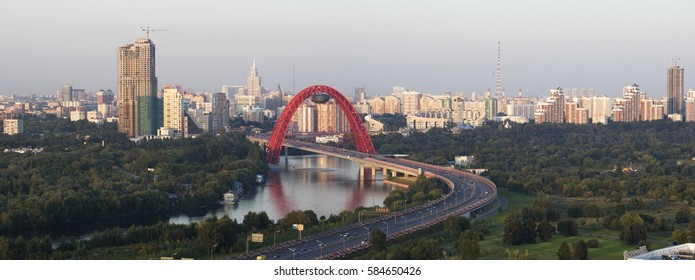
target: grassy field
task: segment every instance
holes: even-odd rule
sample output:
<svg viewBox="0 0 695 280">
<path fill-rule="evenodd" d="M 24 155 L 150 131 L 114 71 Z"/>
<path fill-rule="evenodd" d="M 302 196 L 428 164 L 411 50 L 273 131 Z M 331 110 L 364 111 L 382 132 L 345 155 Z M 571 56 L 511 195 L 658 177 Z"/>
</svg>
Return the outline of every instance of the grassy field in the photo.
<svg viewBox="0 0 695 280">
<path fill-rule="evenodd" d="M 530 207 L 536 197 L 512 192 L 505 189 L 498 189 L 499 195 L 507 198 L 509 202 L 508 208 L 490 218 L 490 232 L 480 244 L 482 255 L 481 259 L 506 259 L 508 249 L 513 251 L 517 250 L 522 254 L 527 251 L 531 259 L 557 259 L 556 253 L 562 242 L 572 243 L 583 239 L 585 241 L 595 238 L 599 241 L 599 248 L 589 248 L 589 259 L 602 260 L 623 260 L 623 251 L 636 249 L 635 245 L 625 245 L 619 238 L 619 232 L 602 229 L 601 219 L 591 218 L 582 218 L 576 219 L 580 225 L 579 235 L 567 237 L 557 234 L 550 240 L 542 243 L 539 238 L 537 243 L 512 246 L 502 244 L 504 219 L 511 213 L 525 207 Z M 651 206 L 648 212 L 653 216 L 673 219 L 678 207 L 673 203 L 665 202 L 650 202 Z M 671 232 L 649 232 L 650 250 L 669 246 L 671 239 Z M 581 199 L 569 200 L 553 196 L 553 202 L 559 204 L 560 208 L 565 208 L 567 204 Z M 603 207 L 610 207 L 601 197 L 582 201 L 584 203 L 593 203 Z M 455 251 L 455 242 L 444 242 L 445 249 Z M 566 214 L 562 210 L 560 214 Z"/>
</svg>

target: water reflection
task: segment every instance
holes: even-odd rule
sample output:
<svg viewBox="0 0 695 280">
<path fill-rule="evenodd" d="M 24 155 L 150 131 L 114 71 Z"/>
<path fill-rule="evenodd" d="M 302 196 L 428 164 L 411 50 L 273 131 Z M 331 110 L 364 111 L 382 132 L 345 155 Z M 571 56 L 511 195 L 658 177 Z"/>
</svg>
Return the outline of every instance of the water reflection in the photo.
<svg viewBox="0 0 695 280">
<path fill-rule="evenodd" d="M 265 211 L 271 219 L 276 220 L 283 217 L 292 210 L 304 210 L 311 209 L 319 216 L 324 215 L 337 214 L 344 210 L 353 210 L 360 206 L 370 206 L 376 204 L 381 204 L 392 188 L 384 185 L 380 173 L 373 180 L 365 181 L 359 180 L 359 165 L 353 161 L 322 155 L 307 155 L 303 156 L 290 156 L 288 166 L 283 165 L 274 166 L 267 178 L 265 186 L 259 187 L 257 194 L 242 198 L 236 206 L 227 206 L 211 211 L 205 215 L 194 217 L 183 215 L 170 218 L 169 223 L 186 224 L 199 221 L 211 216 L 221 217 L 225 214 L 241 222 L 244 215 L 250 211 L 260 212 Z M 285 163 L 283 158 L 280 163 Z"/>
</svg>

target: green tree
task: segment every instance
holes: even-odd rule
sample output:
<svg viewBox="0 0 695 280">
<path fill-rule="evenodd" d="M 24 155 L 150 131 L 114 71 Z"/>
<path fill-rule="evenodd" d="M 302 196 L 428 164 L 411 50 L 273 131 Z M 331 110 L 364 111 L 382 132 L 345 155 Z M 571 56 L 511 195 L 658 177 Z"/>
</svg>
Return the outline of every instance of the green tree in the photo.
<svg viewBox="0 0 695 280">
<path fill-rule="evenodd" d="M 307 227 L 318 224 L 318 219 L 316 214 L 311 210 L 300 211 L 292 211 L 288 213 L 285 217 L 278 220 L 277 224 L 286 229 L 291 229 L 293 224 L 302 224 Z"/>
<path fill-rule="evenodd" d="M 433 239 L 421 239 L 415 247 L 411 248 L 410 255 L 412 259 L 419 260 L 432 260 L 439 259 L 441 256 L 439 249 L 437 240 Z"/>
<path fill-rule="evenodd" d="M 677 223 L 686 223 L 690 222 L 691 218 L 691 213 L 690 208 L 688 204 L 684 204 L 681 208 L 677 213 L 675 216 L 675 219 Z"/>
<path fill-rule="evenodd" d="M 648 230 L 643 219 L 637 214 L 633 213 L 627 213 L 620 218 L 620 223 L 622 227 L 622 231 L 620 235 L 620 240 L 625 242 L 629 245 L 636 245 L 642 242 L 647 240 L 647 232 Z"/>
<path fill-rule="evenodd" d="M 691 243 L 695 242 L 695 222 L 691 222 L 688 227 L 687 230 L 688 238 L 688 242 L 692 242 Z"/>
<path fill-rule="evenodd" d="M 557 253 L 555 254 L 557 255 L 559 260 L 568 260 L 572 259 L 572 252 L 569 246 L 566 242 L 563 241 L 561 244 L 559 249 Z"/>
<path fill-rule="evenodd" d="M 575 260 L 587 260 L 588 258 L 588 249 L 585 242 L 583 240 L 579 240 L 579 241 L 573 243 L 572 246 L 572 259 Z"/>
<path fill-rule="evenodd" d="M 371 247 L 373 252 L 381 252 L 385 251 L 387 242 L 386 236 L 381 230 L 377 229 L 373 229 L 370 233 L 370 239 Z"/>
<path fill-rule="evenodd" d="M 457 247 L 462 260 L 477 260 L 480 256 L 480 246 L 478 240 L 478 235 L 469 230 L 467 230 L 461 234 L 459 238 Z"/>
<path fill-rule="evenodd" d="M 11 244 L 9 239 L 3 236 L 0 236 L 0 260 L 7 260 L 12 259 Z"/>
<path fill-rule="evenodd" d="M 460 235 L 464 231 L 471 229 L 471 223 L 469 219 L 465 217 L 459 216 L 451 216 L 444 220 L 443 225 L 444 231 L 452 235 L 456 236 Z"/>
<path fill-rule="evenodd" d="M 688 233 L 679 229 L 675 229 L 671 234 L 671 237 L 676 243 L 681 244 L 688 243 Z"/>
<path fill-rule="evenodd" d="M 196 225 L 196 236 L 195 243 L 198 248 L 199 249 L 204 252 L 208 252 L 211 250 L 215 250 L 217 249 L 215 245 L 219 245 L 223 238 L 222 234 L 216 227 L 217 219 L 214 217 L 202 221 Z"/>
<path fill-rule="evenodd" d="M 579 229 L 578 225 L 576 221 L 572 219 L 569 220 L 559 221 L 557 228 L 558 232 L 566 236 L 576 236 L 578 233 L 578 229 Z"/>
<path fill-rule="evenodd" d="M 591 238 L 593 239 L 589 239 L 586 243 L 586 247 L 589 248 L 598 248 L 600 244 L 599 245 L 599 240 L 595 238 Z"/>
<path fill-rule="evenodd" d="M 258 230 L 264 230 L 269 228 L 274 224 L 269 218 L 265 211 L 257 212 L 259 213 L 250 211 L 244 216 L 242 224 L 243 224 L 245 231 L 249 231 L 253 229 Z"/>
<path fill-rule="evenodd" d="M 679 244 L 683 244 L 688 242 L 688 233 L 679 229 L 676 229 L 672 232 L 672 236 L 673 240 Z"/>
<path fill-rule="evenodd" d="M 524 240 L 524 233 L 522 224 L 513 213 L 506 218 L 504 228 L 503 243 L 507 245 L 518 245 L 523 244 Z"/>
<path fill-rule="evenodd" d="M 541 221 L 543 222 L 539 223 L 536 230 L 538 235 L 541 239 L 541 240 L 546 241 L 552 239 L 556 229 L 550 222 L 546 221 Z"/>
<path fill-rule="evenodd" d="M 533 219 L 525 219 L 522 225 L 523 242 L 526 243 L 535 243 L 535 240 L 537 236 L 536 225 L 536 224 Z"/>
</svg>

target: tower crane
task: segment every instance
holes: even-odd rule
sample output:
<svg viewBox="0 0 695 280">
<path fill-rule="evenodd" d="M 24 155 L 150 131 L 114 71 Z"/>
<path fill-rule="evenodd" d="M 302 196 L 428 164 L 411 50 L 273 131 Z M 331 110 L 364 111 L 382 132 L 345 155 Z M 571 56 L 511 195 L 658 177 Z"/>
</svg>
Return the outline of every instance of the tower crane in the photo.
<svg viewBox="0 0 695 280">
<path fill-rule="evenodd" d="M 151 26 L 147 26 L 146 28 L 141 27 L 141 30 L 146 32 L 146 37 L 149 41 L 149 36 L 150 32 L 161 31 L 169 31 L 166 29 L 154 29 L 149 27 Z"/>
</svg>

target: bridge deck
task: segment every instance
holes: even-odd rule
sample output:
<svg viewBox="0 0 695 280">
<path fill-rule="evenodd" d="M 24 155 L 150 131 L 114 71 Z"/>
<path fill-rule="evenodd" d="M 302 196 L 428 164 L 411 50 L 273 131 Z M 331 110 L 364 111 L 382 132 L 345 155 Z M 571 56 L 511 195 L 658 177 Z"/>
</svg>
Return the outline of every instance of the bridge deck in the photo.
<svg viewBox="0 0 695 280">
<path fill-rule="evenodd" d="M 471 173 L 450 168 L 432 165 L 409 160 L 386 157 L 293 140 L 285 139 L 283 146 L 342 158 L 355 161 L 365 165 L 399 171 L 404 173 L 421 174 L 426 176 L 439 178 L 447 184 L 452 190 L 446 196 L 419 206 L 392 213 L 382 217 L 343 227 L 319 234 L 305 237 L 301 240 L 294 240 L 237 255 L 234 259 L 253 259 L 258 255 L 265 255 L 270 259 L 329 259 L 338 258 L 356 251 L 370 247 L 368 240 L 370 230 L 378 229 L 385 233 L 389 240 L 426 228 L 441 222 L 451 216 L 457 216 L 477 210 L 493 202 L 497 196 L 496 186 L 493 182 L 486 178 Z M 259 143 L 266 143 L 268 139 L 266 134 L 255 134 L 248 137 L 251 141 Z"/>
</svg>

